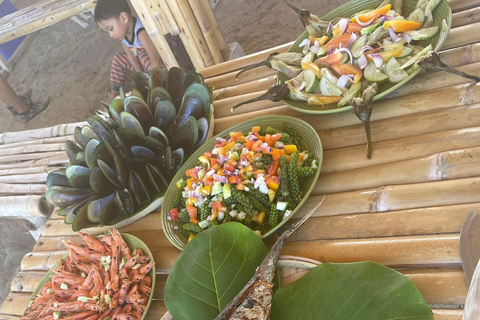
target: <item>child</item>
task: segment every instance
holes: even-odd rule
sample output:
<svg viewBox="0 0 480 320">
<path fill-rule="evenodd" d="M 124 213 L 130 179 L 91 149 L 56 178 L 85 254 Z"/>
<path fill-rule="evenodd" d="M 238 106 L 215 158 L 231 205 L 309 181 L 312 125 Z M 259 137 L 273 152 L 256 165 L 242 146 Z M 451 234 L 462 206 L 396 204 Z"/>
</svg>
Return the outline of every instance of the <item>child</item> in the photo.
<svg viewBox="0 0 480 320">
<path fill-rule="evenodd" d="M 118 94 L 120 89 L 125 83 L 127 70 L 141 72 L 150 73 L 152 68 L 159 67 L 165 68 L 163 63 L 151 39 L 145 30 L 141 21 L 137 18 L 132 16 L 130 8 L 126 0 L 98 0 L 94 13 L 94 18 L 99 27 L 108 32 L 111 38 L 121 41 L 125 53 L 117 53 L 113 58 L 111 70 L 111 95 L 114 99 Z"/>
</svg>

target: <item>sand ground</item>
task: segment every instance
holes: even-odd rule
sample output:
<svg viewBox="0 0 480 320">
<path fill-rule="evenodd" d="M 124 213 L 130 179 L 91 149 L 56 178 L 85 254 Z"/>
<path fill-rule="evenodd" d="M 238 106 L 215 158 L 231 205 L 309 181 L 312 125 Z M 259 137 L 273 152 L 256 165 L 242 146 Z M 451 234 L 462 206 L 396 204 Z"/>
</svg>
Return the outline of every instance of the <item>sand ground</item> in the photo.
<svg viewBox="0 0 480 320">
<path fill-rule="evenodd" d="M 83 121 L 100 105 L 99 101 L 107 99 L 111 58 L 115 53 L 121 50 L 121 46 L 100 29 L 90 19 L 90 26 L 84 29 L 68 18 L 56 24 L 33 33 L 33 39 L 7 79 L 18 94 L 31 89 L 33 101 L 41 101 L 50 98 L 50 105 L 43 113 L 28 123 L 21 122 L 19 117 L 13 117 L 0 101 L 0 132 L 18 131 L 46 127 L 58 124 Z M 296 13 L 281 0 L 220 0 L 214 11 L 226 43 L 238 42 L 247 54 L 252 53 L 294 40 L 301 34 L 303 28 Z M 0 277 L 0 305 L 9 293 L 11 280 L 18 271 L 22 257 L 33 248 L 34 241 L 29 234 L 20 227 L 14 219 L 2 218 L 0 222 L 0 265 L 2 269 Z M 296 6 L 309 9 L 320 17 L 346 0 L 325 0 L 319 1 L 307 0 L 289 1 Z M 19 10 L 32 4 L 37 0 L 12 0 Z"/>
</svg>

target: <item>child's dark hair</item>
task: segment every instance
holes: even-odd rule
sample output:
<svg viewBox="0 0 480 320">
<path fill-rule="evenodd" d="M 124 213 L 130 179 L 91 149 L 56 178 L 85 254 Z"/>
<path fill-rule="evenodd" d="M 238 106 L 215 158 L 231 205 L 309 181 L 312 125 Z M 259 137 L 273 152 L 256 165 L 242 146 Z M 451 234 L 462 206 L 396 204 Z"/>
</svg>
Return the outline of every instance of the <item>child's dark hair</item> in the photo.
<svg viewBox="0 0 480 320">
<path fill-rule="evenodd" d="M 126 0 L 98 0 L 94 12 L 94 18 L 97 23 L 101 20 L 104 20 L 112 18 L 118 18 L 123 11 L 130 15 L 131 11 L 129 6 Z"/>
</svg>

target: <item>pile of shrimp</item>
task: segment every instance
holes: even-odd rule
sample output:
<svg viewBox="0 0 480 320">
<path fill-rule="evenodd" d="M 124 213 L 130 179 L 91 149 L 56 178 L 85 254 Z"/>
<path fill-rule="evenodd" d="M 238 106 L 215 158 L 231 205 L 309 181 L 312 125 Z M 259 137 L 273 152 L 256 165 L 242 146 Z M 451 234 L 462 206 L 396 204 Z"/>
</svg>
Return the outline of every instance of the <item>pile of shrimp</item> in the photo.
<svg viewBox="0 0 480 320">
<path fill-rule="evenodd" d="M 68 256 L 60 262 L 59 267 L 51 270 L 55 273 L 29 304 L 25 313 L 21 320 L 41 319 L 46 320 L 62 319 L 67 320 L 116 320 L 127 320 L 140 319 L 145 310 L 151 292 L 152 278 L 146 274 L 153 268 L 154 263 L 140 248 L 132 252 L 116 229 L 112 229 L 110 235 L 104 235 L 98 238 L 92 236 L 86 233 L 79 233 L 87 245 L 79 245 L 69 241 L 63 241 L 68 251 Z"/>
</svg>

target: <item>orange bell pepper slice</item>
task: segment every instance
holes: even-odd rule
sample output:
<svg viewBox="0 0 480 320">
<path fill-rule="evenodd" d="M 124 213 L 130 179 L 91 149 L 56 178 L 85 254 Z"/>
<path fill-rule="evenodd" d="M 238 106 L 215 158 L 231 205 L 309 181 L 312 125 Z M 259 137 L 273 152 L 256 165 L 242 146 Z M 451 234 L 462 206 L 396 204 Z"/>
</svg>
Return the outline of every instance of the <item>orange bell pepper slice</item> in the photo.
<svg viewBox="0 0 480 320">
<path fill-rule="evenodd" d="M 345 63 L 346 64 L 340 64 L 332 65 L 332 67 L 338 74 L 343 75 L 348 75 L 350 74 L 354 76 L 354 83 L 357 83 L 362 77 L 362 70 L 358 67 L 354 65 Z"/>
<path fill-rule="evenodd" d="M 318 59 L 314 62 L 316 63 L 319 61 L 321 61 L 327 63 L 332 66 L 341 62 L 343 58 L 343 56 L 341 52 L 337 52 Z"/>
<path fill-rule="evenodd" d="M 320 68 L 314 63 L 312 62 L 302 62 L 301 65 L 303 70 L 311 70 L 315 73 L 318 78 L 321 78 L 322 76 Z"/>
<path fill-rule="evenodd" d="M 350 33 L 348 34 L 355 33 L 359 33 L 364 27 L 357 23 L 349 23 L 346 33 Z M 334 37 L 336 37 L 340 35 L 340 28 L 338 27 L 334 29 L 333 29 L 332 33 Z M 319 45 L 323 45 L 321 44 L 319 43 Z"/>
<path fill-rule="evenodd" d="M 338 103 L 342 98 L 342 96 L 331 96 L 317 95 L 313 95 L 308 98 L 307 104 L 308 102 L 308 105 L 318 106 L 322 106 L 326 104 Z"/>
<path fill-rule="evenodd" d="M 313 45 L 316 40 L 320 46 L 321 45 L 325 44 L 328 39 L 328 36 L 324 36 L 320 38 L 317 38 L 313 36 L 309 36 L 309 39 Z"/>
<path fill-rule="evenodd" d="M 384 15 L 387 14 L 391 7 L 391 4 L 388 4 L 384 6 L 379 8 L 365 13 L 360 15 L 358 15 L 358 20 L 359 18 L 360 22 L 365 23 L 369 21 L 373 18 L 378 18 L 379 15 L 382 14 Z M 353 18 L 352 17 L 351 22 L 356 23 L 357 23 L 357 16 Z"/>
<path fill-rule="evenodd" d="M 384 28 L 387 29 L 390 27 L 396 32 L 401 32 L 410 31 L 418 29 L 421 25 L 421 23 L 415 21 L 401 20 L 390 20 L 392 21 L 388 21 L 384 22 Z"/>
<path fill-rule="evenodd" d="M 197 208 L 193 206 L 188 205 L 186 206 L 190 217 L 190 222 L 193 223 L 198 223 L 197 216 Z"/>
<path fill-rule="evenodd" d="M 351 35 L 346 33 L 340 36 L 336 37 L 331 40 L 325 45 L 325 49 L 327 50 L 331 48 L 333 50 L 339 48 L 341 42 L 343 47 L 349 40 L 351 36 Z"/>
<path fill-rule="evenodd" d="M 252 128 L 252 132 L 254 133 L 258 133 L 260 130 L 260 126 L 255 126 L 253 127 Z"/>
</svg>

